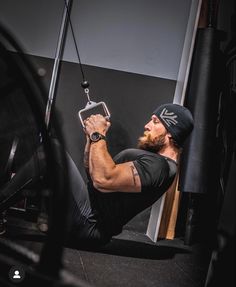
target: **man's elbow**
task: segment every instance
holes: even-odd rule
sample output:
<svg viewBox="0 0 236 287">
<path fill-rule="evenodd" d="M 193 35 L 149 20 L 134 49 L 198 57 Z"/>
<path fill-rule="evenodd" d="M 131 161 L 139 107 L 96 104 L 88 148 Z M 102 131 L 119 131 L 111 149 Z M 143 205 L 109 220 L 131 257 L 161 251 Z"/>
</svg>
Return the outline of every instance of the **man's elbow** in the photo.
<svg viewBox="0 0 236 287">
<path fill-rule="evenodd" d="M 104 178 L 93 178 L 93 184 L 94 188 L 100 191 L 105 193 L 106 192 L 112 192 L 111 188 L 110 187 L 110 181 L 108 179 Z"/>
</svg>

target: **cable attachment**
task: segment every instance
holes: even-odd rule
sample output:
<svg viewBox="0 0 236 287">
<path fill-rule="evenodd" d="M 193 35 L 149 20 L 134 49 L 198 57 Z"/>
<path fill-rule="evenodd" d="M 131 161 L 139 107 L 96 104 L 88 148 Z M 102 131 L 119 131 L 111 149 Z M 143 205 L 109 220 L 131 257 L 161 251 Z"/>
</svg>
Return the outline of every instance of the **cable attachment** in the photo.
<svg viewBox="0 0 236 287">
<path fill-rule="evenodd" d="M 89 82 L 85 80 L 83 80 L 83 82 L 81 84 L 82 88 L 83 88 L 88 100 L 87 104 L 86 105 L 84 109 L 79 110 L 78 115 L 80 120 L 83 127 L 84 128 L 85 128 L 84 121 L 85 119 L 93 114 L 99 114 L 103 115 L 108 121 L 110 118 L 110 113 L 105 103 L 104 102 L 100 102 L 98 103 L 90 100 L 89 93 Z"/>
<path fill-rule="evenodd" d="M 89 82 L 85 80 L 81 83 L 82 88 L 83 88 L 86 95 L 89 103 L 91 103 L 91 102 L 89 94 Z"/>
<path fill-rule="evenodd" d="M 82 88 L 83 88 L 88 100 L 87 104 L 86 105 L 84 109 L 79 110 L 78 115 L 80 120 L 83 127 L 85 129 L 84 120 L 93 114 L 99 114 L 103 115 L 108 121 L 110 118 L 110 113 L 105 103 L 104 102 L 100 102 L 98 103 L 90 100 L 89 93 L 89 85 L 88 81 L 84 80 L 81 84 Z"/>
</svg>

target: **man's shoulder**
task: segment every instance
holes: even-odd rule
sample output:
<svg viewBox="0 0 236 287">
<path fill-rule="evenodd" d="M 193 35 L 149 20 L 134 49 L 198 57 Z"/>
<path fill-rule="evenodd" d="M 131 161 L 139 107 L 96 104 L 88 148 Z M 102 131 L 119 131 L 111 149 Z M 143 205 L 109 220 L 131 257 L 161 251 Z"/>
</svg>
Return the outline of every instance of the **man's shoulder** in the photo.
<svg viewBox="0 0 236 287">
<path fill-rule="evenodd" d="M 142 158 L 146 157 L 151 158 L 162 161 L 165 161 L 165 158 L 158 154 L 148 151 L 140 149 L 133 148 L 129 148 L 122 151 L 114 157 L 114 160 L 116 163 L 128 161 L 133 161 Z"/>
</svg>

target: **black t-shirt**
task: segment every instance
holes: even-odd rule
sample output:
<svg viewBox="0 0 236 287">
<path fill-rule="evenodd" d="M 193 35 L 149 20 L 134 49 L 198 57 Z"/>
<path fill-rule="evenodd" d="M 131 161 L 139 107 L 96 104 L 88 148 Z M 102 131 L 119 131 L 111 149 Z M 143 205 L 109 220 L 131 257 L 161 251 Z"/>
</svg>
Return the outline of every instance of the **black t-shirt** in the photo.
<svg viewBox="0 0 236 287">
<path fill-rule="evenodd" d="M 114 157 L 114 160 L 116 164 L 132 161 L 137 169 L 141 182 L 141 192 L 139 193 L 116 192 L 108 193 L 103 193 L 95 189 L 90 179 L 88 186 L 92 208 L 94 213 L 98 219 L 100 226 L 107 234 L 111 236 L 119 234 L 122 230 L 123 226 L 136 215 L 151 205 L 160 198 L 163 193 L 167 190 L 173 181 L 176 173 L 176 163 L 170 159 L 154 153 L 138 149 L 126 149 Z"/>
</svg>

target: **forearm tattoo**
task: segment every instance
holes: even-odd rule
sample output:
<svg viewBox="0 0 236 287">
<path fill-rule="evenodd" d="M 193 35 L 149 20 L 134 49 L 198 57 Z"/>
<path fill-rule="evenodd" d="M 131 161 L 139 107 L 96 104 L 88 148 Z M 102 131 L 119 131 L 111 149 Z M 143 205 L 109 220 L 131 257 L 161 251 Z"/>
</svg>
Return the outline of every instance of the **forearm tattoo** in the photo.
<svg viewBox="0 0 236 287">
<path fill-rule="evenodd" d="M 137 185 L 136 177 L 138 176 L 138 173 L 136 169 L 133 165 L 130 165 L 132 173 L 134 184 L 135 185 Z"/>
</svg>

